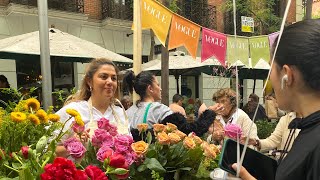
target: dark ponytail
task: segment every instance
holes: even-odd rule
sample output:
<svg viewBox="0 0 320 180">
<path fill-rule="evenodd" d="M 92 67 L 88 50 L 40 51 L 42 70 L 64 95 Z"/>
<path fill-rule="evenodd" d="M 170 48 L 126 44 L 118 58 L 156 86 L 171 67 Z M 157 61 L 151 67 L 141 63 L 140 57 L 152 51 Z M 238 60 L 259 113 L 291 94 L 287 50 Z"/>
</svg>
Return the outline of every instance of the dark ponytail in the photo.
<svg viewBox="0 0 320 180">
<path fill-rule="evenodd" d="M 134 85 L 136 77 L 133 71 L 129 71 L 124 75 L 123 82 L 123 91 L 126 92 L 130 92 L 131 94 L 133 93 Z"/>
<path fill-rule="evenodd" d="M 147 87 L 152 84 L 154 80 L 154 76 L 152 73 L 145 71 L 140 72 L 137 76 L 135 76 L 133 71 L 130 71 L 124 76 L 123 81 L 123 85 L 124 89 L 128 90 L 132 93 L 134 88 L 135 91 L 140 97 L 141 98 L 139 102 L 143 100 L 146 96 Z"/>
</svg>

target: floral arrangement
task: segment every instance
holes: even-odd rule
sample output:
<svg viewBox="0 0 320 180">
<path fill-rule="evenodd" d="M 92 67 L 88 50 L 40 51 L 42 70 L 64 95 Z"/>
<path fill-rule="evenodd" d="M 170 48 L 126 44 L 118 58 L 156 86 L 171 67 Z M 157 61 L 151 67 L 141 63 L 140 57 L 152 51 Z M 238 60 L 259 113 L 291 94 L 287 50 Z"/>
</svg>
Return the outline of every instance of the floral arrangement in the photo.
<svg viewBox="0 0 320 180">
<path fill-rule="evenodd" d="M 133 139 L 131 135 L 126 135 L 118 134 L 116 126 L 112 125 L 108 119 L 102 118 L 97 121 L 98 128 L 94 132 L 93 136 L 89 140 L 87 143 L 81 138 L 85 130 L 83 123 L 77 111 L 68 108 L 67 113 L 74 117 L 75 121 L 72 122 L 71 129 L 76 135 L 69 138 L 63 141 L 63 145 L 66 149 L 70 156 L 75 162 L 83 167 L 86 167 L 84 171 L 94 171 L 92 170 L 87 170 L 88 167 L 94 166 L 95 171 L 103 172 L 104 178 L 117 179 L 126 179 L 129 175 L 129 168 L 131 164 L 135 161 L 136 157 L 136 153 L 132 150 L 131 145 L 133 143 Z M 88 178 L 91 175 L 87 174 Z"/>
<path fill-rule="evenodd" d="M 213 144 L 209 144 L 201 139 L 193 133 L 187 135 L 177 129 L 176 125 L 167 122 L 167 125 L 159 124 L 154 124 L 153 128 L 155 139 L 152 143 L 152 136 L 150 132 L 148 132 L 146 143 L 145 141 L 140 141 L 136 142 L 131 145 L 133 150 L 137 155 L 137 160 L 135 171 L 131 173 L 131 179 L 145 179 L 145 177 L 152 177 L 152 179 L 166 179 L 175 177 L 175 179 L 179 177 L 182 179 L 200 179 L 209 178 L 210 171 L 217 167 L 218 157 L 220 152 L 217 146 Z M 147 131 L 147 124 L 142 124 L 138 126 L 138 128 L 141 134 Z"/>
<path fill-rule="evenodd" d="M 98 120 L 98 129 L 95 130 L 93 136 L 88 142 L 83 139 L 85 132 L 84 123 L 80 115 L 76 110 L 68 109 L 67 112 L 70 116 L 64 123 L 59 122 L 60 117 L 52 113 L 52 108 L 46 111 L 40 108 L 40 103 L 34 97 L 26 100 L 22 100 L 14 107 L 12 112 L 10 112 L 0 109 L 0 141 L 1 145 L 0 154 L 0 179 L 4 178 L 8 179 L 12 178 L 17 179 L 40 179 L 44 180 L 59 179 L 75 179 L 79 180 L 84 179 L 98 180 L 119 179 L 126 179 L 129 175 L 129 171 L 130 165 L 136 160 L 136 153 L 132 150 L 131 145 L 133 141 L 132 137 L 128 135 L 122 135 L 117 133 L 117 127 L 113 125 L 105 118 Z M 61 157 L 56 157 L 55 151 L 58 145 L 64 146 L 70 155 L 68 159 Z M 70 120 L 74 120 L 69 127 L 64 128 Z"/>
<path fill-rule="evenodd" d="M 16 104 L 11 102 L 9 107 L 4 110 L 0 108 L 0 149 L 1 147 L 0 156 L 0 177 L 16 177 L 20 174 L 28 174 L 29 177 L 34 177 L 42 172 L 42 168 L 52 157 L 53 152 L 46 148 L 49 137 L 53 135 L 54 131 L 59 129 L 63 126 L 59 121 L 60 117 L 52 113 L 52 106 L 46 111 L 40 108 L 40 102 L 34 98 L 30 98 L 26 100 L 21 100 Z"/>
</svg>

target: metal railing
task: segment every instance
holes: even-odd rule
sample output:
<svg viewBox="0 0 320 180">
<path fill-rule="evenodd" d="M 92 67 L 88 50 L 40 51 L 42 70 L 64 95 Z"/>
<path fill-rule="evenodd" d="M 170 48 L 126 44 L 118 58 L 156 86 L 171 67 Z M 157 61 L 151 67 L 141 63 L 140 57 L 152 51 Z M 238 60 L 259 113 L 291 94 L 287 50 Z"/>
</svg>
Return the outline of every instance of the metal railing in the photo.
<svg viewBox="0 0 320 180">
<path fill-rule="evenodd" d="M 117 19 L 128 20 L 132 21 L 133 19 L 133 0 L 102 0 L 102 18 L 113 18 Z"/>
<path fill-rule="evenodd" d="M 84 13 L 84 0 L 48 0 L 48 9 L 53 9 L 58 10 L 71 12 Z M 10 3 L 20 4 L 30 6 L 36 7 L 37 5 L 37 0 L 10 0 Z"/>
</svg>

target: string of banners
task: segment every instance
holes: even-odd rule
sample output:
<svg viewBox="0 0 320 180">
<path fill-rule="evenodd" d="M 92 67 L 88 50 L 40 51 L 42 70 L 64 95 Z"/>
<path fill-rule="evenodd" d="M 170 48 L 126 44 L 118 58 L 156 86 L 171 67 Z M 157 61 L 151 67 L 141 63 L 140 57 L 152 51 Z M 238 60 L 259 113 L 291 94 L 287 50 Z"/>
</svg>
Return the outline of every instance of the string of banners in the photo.
<svg viewBox="0 0 320 180">
<path fill-rule="evenodd" d="M 168 50 L 183 46 L 185 47 L 191 56 L 195 59 L 196 57 L 201 30 L 202 28 L 202 37 L 201 60 L 202 62 L 213 56 L 224 66 L 226 66 L 226 58 L 228 59 L 228 63 L 232 64 L 239 60 L 248 67 L 254 67 L 261 59 L 268 62 L 270 58 L 270 48 L 278 35 L 278 32 L 268 35 L 248 37 L 237 36 L 236 45 L 234 35 L 227 35 L 201 26 L 179 15 L 174 13 L 160 3 L 154 0 L 141 0 L 142 10 L 141 9 L 142 19 L 141 23 L 142 25 L 142 29 L 152 29 L 155 35 L 164 47 L 169 33 Z M 237 58 L 234 54 L 235 48 L 237 48 Z M 249 56 L 251 59 L 251 64 L 249 61 Z"/>
</svg>

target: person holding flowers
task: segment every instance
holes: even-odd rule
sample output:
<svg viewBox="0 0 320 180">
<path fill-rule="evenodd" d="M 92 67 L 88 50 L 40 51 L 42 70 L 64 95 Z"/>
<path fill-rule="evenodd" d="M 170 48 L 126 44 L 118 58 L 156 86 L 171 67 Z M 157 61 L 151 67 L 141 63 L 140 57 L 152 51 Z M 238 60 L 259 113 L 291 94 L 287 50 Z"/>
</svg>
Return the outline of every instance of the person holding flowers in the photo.
<svg viewBox="0 0 320 180">
<path fill-rule="evenodd" d="M 215 118 L 215 110 L 217 110 L 217 106 L 213 106 L 212 109 L 208 110 L 200 116 L 196 122 L 191 123 L 187 123 L 186 118 L 182 114 L 178 113 L 173 113 L 168 106 L 165 105 L 158 102 L 161 98 L 161 88 L 157 79 L 152 73 L 144 71 L 140 73 L 137 76 L 131 71 L 125 75 L 124 80 L 124 85 L 127 85 L 129 90 L 132 92 L 133 88 L 138 95 L 139 95 L 141 99 L 127 110 L 128 117 L 130 118 L 130 124 L 131 132 L 133 136 L 136 141 L 141 140 L 140 132 L 137 129 L 139 124 L 148 124 L 148 129 L 152 129 L 153 124 L 163 123 L 161 124 L 171 123 L 176 125 L 178 129 L 187 134 L 191 132 L 195 132 L 199 136 L 201 136 L 208 131 L 209 126 L 210 126 Z"/>
<path fill-rule="evenodd" d="M 72 125 L 75 125 L 76 131 L 81 130 L 81 138 L 75 132 L 70 135 L 75 134 L 76 138 L 86 141 L 93 135 L 95 130 L 98 129 L 98 120 L 102 118 L 109 120 L 111 126 L 115 126 L 118 134 L 129 134 L 129 123 L 124 109 L 114 105 L 114 101 L 119 101 L 114 97 L 117 88 L 118 74 L 119 70 L 112 61 L 104 58 L 96 58 L 98 59 L 93 59 L 87 68 L 79 92 L 75 94 L 70 103 L 66 105 L 57 112 L 62 121 L 67 119 L 71 116 L 71 120 L 67 122 L 65 127 L 68 128 Z M 56 151 L 57 155 L 60 156 L 66 157 L 68 154 L 64 146 L 57 146 Z"/>
</svg>

